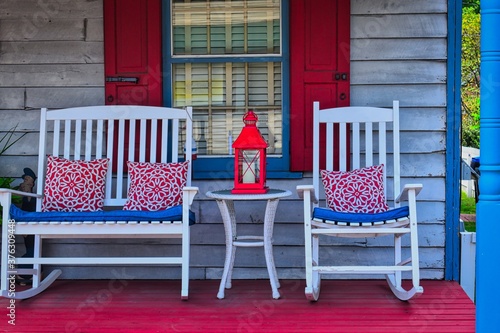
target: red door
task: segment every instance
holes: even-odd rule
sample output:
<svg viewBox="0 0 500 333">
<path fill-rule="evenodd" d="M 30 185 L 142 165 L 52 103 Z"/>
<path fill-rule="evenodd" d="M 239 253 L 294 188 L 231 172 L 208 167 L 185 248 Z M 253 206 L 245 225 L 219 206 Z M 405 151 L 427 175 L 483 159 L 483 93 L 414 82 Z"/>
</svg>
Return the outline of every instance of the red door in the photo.
<svg viewBox="0 0 500 333">
<path fill-rule="evenodd" d="M 162 106 L 161 33 L 161 0 L 104 0 L 104 33 L 105 55 L 105 97 L 107 105 L 139 105 Z M 141 143 L 136 133 L 135 154 L 138 155 Z M 127 159 L 129 145 L 126 133 L 124 164 Z M 150 156 L 150 144 L 146 142 L 146 156 Z M 114 145 L 118 144 L 116 132 Z M 112 169 L 116 170 L 115 163 Z"/>
<path fill-rule="evenodd" d="M 162 106 L 161 57 L 161 0 L 104 0 L 104 31 L 105 53 L 105 81 L 106 104 L 124 104 Z"/>
<path fill-rule="evenodd" d="M 349 105 L 350 75 L 350 56 L 349 52 L 350 38 L 350 0 L 290 0 L 291 19 L 290 34 L 290 70 L 291 87 L 290 108 L 291 116 L 290 129 L 293 136 L 291 143 L 291 171 L 307 171 L 312 170 L 312 143 L 313 101 L 319 101 L 321 108 Z"/>
</svg>

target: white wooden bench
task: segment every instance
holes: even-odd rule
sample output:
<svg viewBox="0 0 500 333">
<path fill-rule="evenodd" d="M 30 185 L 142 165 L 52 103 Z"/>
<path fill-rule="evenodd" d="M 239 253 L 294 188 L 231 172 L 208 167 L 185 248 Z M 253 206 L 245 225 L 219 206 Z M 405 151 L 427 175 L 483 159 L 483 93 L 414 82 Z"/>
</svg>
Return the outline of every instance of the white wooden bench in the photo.
<svg viewBox="0 0 500 333">
<path fill-rule="evenodd" d="M 134 106 L 92 106 L 53 110 L 41 109 L 39 156 L 38 165 L 37 193 L 28 193 L 0 188 L 0 203 L 3 207 L 1 262 L 1 296 L 19 299 L 29 298 L 43 291 L 61 274 L 61 270 L 55 269 L 42 279 L 42 265 L 180 265 L 182 273 L 181 298 L 188 299 L 190 234 L 190 207 L 199 188 L 191 187 L 192 108 L 178 109 L 162 107 Z M 47 154 L 75 161 L 88 161 L 109 157 L 109 162 L 105 180 L 104 207 L 102 212 L 82 213 L 41 212 L 47 159 Z M 126 161 L 158 163 L 179 162 L 185 157 L 188 167 L 185 185 L 182 189 L 182 204 L 172 208 L 156 212 L 121 210 L 127 200 L 127 192 L 130 180 Z M 42 240 L 51 238 L 181 238 L 181 255 L 174 257 L 155 256 L 151 257 L 65 257 L 42 257 Z M 22 213 L 28 217 L 26 223 L 14 218 L 12 212 L 21 213 L 11 203 L 12 194 L 37 198 L 37 212 Z M 14 235 L 35 235 L 34 258 L 14 258 Z M 13 278 L 20 274 L 33 276 L 32 287 L 23 291 L 13 291 Z"/>
</svg>

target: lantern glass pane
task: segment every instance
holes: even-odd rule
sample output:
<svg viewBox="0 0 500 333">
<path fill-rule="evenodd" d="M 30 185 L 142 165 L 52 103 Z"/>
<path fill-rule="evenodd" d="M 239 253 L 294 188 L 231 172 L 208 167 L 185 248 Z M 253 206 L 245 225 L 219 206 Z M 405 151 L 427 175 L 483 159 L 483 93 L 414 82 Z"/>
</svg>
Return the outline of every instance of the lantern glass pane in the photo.
<svg viewBox="0 0 500 333">
<path fill-rule="evenodd" d="M 260 151 L 256 150 L 241 150 L 240 153 L 240 182 L 245 184 L 249 184 L 258 183 L 260 178 Z"/>
</svg>

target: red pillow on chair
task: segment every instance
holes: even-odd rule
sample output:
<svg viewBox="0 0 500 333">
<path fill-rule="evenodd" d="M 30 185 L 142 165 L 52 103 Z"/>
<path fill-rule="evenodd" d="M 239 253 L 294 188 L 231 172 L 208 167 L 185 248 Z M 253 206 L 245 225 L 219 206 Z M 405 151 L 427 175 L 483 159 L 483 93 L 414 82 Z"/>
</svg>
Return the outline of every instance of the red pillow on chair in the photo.
<svg viewBox="0 0 500 333">
<path fill-rule="evenodd" d="M 97 211 L 102 210 L 104 203 L 104 199 L 105 179 L 108 167 L 108 159 L 98 159 L 90 161 L 74 160 L 69 160 L 62 158 L 48 155 L 46 178 L 44 186 L 44 195 L 42 203 L 42 211 L 63 211 L 68 212 Z"/>
<path fill-rule="evenodd" d="M 384 193 L 383 172 L 383 165 L 378 165 L 354 170 L 347 172 L 320 170 L 327 200 L 327 205 L 332 209 L 339 212 L 358 213 L 379 213 L 389 210 Z"/>
<path fill-rule="evenodd" d="M 163 210 L 177 205 L 182 204 L 182 188 L 186 186 L 188 166 L 188 161 L 180 163 L 161 163 L 131 162 L 127 162 L 130 179 L 130 184 L 128 192 L 128 198 L 123 208 L 125 210 L 131 210 L 154 211 Z"/>
</svg>

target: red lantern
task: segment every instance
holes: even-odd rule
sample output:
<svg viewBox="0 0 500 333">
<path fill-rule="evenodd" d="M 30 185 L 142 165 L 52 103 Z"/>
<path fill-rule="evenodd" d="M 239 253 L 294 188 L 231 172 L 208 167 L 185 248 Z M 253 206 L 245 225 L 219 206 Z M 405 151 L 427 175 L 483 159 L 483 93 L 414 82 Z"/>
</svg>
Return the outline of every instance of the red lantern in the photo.
<svg viewBox="0 0 500 333">
<path fill-rule="evenodd" d="M 266 148 L 269 146 L 262 136 L 256 125 L 258 118 L 253 111 L 248 111 L 243 118 L 244 126 L 239 136 L 232 145 L 235 155 L 235 169 L 233 194 L 262 194 L 268 192 L 268 187 L 265 185 L 266 181 Z"/>
</svg>

